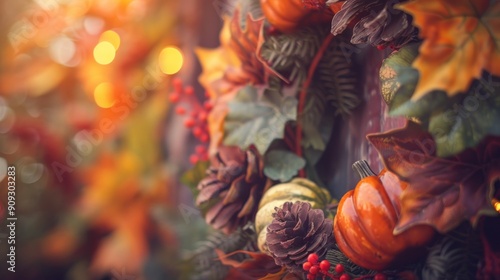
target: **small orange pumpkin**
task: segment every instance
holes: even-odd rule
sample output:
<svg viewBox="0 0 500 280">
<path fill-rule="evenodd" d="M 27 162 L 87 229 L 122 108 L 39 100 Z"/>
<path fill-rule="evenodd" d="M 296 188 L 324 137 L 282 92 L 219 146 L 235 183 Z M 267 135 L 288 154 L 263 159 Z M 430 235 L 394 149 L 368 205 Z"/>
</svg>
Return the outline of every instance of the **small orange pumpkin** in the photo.
<svg viewBox="0 0 500 280">
<path fill-rule="evenodd" d="M 301 25 L 312 25 L 320 23 L 326 23 L 332 20 L 333 15 L 331 11 L 327 9 L 316 9 L 307 7 L 302 0 L 261 0 L 261 8 L 266 18 L 271 24 L 273 26 L 280 31 L 286 33 L 292 32 Z"/>
<path fill-rule="evenodd" d="M 414 257 L 418 256 L 424 245 L 431 241 L 435 233 L 434 229 L 427 225 L 421 225 L 415 226 L 397 235 L 393 235 L 393 231 L 398 221 L 400 213 L 400 196 L 403 190 L 407 187 L 407 183 L 400 181 L 396 175 L 384 169 L 377 175 L 372 171 L 366 161 L 358 161 L 352 166 L 360 175 L 361 179 L 354 190 L 347 192 L 339 203 L 337 213 L 334 220 L 334 234 L 338 247 L 348 258 L 361 267 L 374 270 L 381 270 L 390 266 L 412 261 Z"/>
</svg>

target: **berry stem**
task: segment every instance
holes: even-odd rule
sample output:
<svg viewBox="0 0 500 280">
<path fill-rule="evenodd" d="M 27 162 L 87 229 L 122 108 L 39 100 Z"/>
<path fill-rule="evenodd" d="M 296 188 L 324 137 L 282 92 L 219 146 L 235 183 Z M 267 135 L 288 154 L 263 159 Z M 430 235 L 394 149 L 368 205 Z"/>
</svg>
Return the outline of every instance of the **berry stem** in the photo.
<svg viewBox="0 0 500 280">
<path fill-rule="evenodd" d="M 334 34 L 329 33 L 322 43 L 318 51 L 314 57 L 308 71 L 307 77 L 302 86 L 299 96 L 299 100 L 297 112 L 297 127 L 296 136 L 295 151 L 298 156 L 302 157 L 302 149 L 301 145 L 302 139 L 302 116 L 305 105 L 305 101 L 307 94 L 308 88 L 312 81 L 313 76 L 317 67 L 327 48 L 334 37 Z M 299 172 L 299 176 L 303 178 L 307 176 L 303 167 Z"/>
</svg>

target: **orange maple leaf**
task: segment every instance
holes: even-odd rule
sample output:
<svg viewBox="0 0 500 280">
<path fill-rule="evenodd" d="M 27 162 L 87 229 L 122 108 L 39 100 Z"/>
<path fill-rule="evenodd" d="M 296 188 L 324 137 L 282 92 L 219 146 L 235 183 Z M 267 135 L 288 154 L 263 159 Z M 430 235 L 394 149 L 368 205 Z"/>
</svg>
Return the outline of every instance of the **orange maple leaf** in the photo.
<svg viewBox="0 0 500 280">
<path fill-rule="evenodd" d="M 479 78 L 483 69 L 494 75 L 500 75 L 500 2 L 484 0 L 415 0 L 397 6 L 414 17 L 414 23 L 420 30 L 419 36 L 425 40 L 419 50 L 419 55 L 412 64 L 420 73 L 420 78 L 412 99 L 416 100 L 432 90 L 445 90 L 450 97 L 467 90 L 474 78 Z"/>
<path fill-rule="evenodd" d="M 264 83 L 265 77 L 265 66 L 258 57 L 257 50 L 261 41 L 260 39 L 264 22 L 264 18 L 254 19 L 249 12 L 244 19 L 246 24 L 243 27 L 240 22 L 243 18 L 240 14 L 240 9 L 236 9 L 231 17 L 225 17 L 224 24 L 219 36 L 220 42 L 220 47 L 212 49 L 197 48 L 195 51 L 199 59 L 203 69 L 202 73 L 199 78 L 199 81 L 208 93 L 215 106 L 209 114 L 208 122 L 210 137 L 210 146 L 209 153 L 214 154 L 217 148 L 222 142 L 224 134 L 224 121 L 228 111 L 227 102 L 231 100 L 239 88 L 248 84 L 260 84 Z"/>
<path fill-rule="evenodd" d="M 249 13 L 246 17 L 246 25 L 244 29 L 240 25 L 240 13 L 237 8 L 232 17 L 224 17 L 224 24 L 219 36 L 220 42 L 220 47 L 213 49 L 197 48 L 195 51 L 202 66 L 203 71 L 199 78 L 199 81 L 207 91 L 212 99 L 230 92 L 236 87 L 250 83 L 255 84 L 263 82 L 264 70 L 262 63 L 258 58 L 256 53 L 261 29 L 263 25 L 264 19 L 253 19 Z"/>
</svg>

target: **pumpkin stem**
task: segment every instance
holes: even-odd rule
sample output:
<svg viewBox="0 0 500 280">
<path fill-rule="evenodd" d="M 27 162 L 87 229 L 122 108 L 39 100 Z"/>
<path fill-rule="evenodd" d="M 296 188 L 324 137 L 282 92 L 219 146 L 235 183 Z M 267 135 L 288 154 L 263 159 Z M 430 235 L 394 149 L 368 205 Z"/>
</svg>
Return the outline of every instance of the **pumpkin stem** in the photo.
<svg viewBox="0 0 500 280">
<path fill-rule="evenodd" d="M 367 161 L 365 160 L 359 160 L 361 161 L 356 161 L 352 166 L 353 170 L 355 170 L 359 175 L 361 179 L 371 176 L 376 176 L 376 175 L 371 169 Z"/>
</svg>

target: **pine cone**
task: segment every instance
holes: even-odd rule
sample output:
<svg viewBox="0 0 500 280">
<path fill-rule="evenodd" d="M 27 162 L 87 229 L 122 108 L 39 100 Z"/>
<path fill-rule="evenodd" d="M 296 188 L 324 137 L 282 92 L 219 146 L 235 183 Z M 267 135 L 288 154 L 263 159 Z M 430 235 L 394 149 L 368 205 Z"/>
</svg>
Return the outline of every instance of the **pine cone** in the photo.
<svg viewBox="0 0 500 280">
<path fill-rule="evenodd" d="M 316 253 L 321 259 L 332 246 L 334 243 L 332 220 L 325 219 L 322 209 L 311 209 L 310 203 L 297 201 L 296 203 L 286 202 L 281 208 L 275 208 L 276 212 L 273 215 L 274 219 L 268 227 L 268 232 L 266 238 L 268 248 L 277 265 L 285 266 L 292 271 L 298 272 L 302 270 L 302 265 L 307 259 L 309 254 Z"/>
<path fill-rule="evenodd" d="M 402 11 L 395 9 L 394 6 L 399 3 L 405 2 L 408 0 L 373 0 L 369 1 L 363 0 L 346 0 L 339 12 L 335 14 L 332 20 L 331 32 L 335 35 L 342 33 L 350 23 L 355 24 L 353 30 L 353 34 L 351 38 L 351 43 L 355 44 L 366 43 L 379 47 L 384 47 L 389 46 L 393 48 L 399 48 L 408 43 L 418 38 L 418 31 L 412 24 L 412 17 Z M 331 0 L 330 4 L 338 2 L 340 0 Z"/>
<path fill-rule="evenodd" d="M 211 165 L 207 171 L 207 176 L 199 183 L 197 187 L 200 191 L 196 200 L 196 204 L 203 207 L 207 205 L 208 209 L 205 215 L 205 219 L 207 223 L 227 234 L 235 231 L 238 227 L 243 226 L 255 216 L 260 199 L 267 185 L 267 179 L 263 174 L 263 162 L 255 149 L 244 151 L 237 147 L 233 147 L 223 146 L 218 149 L 218 152 L 212 160 Z"/>
</svg>

